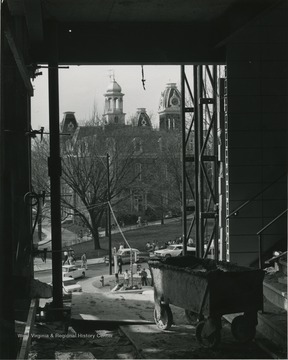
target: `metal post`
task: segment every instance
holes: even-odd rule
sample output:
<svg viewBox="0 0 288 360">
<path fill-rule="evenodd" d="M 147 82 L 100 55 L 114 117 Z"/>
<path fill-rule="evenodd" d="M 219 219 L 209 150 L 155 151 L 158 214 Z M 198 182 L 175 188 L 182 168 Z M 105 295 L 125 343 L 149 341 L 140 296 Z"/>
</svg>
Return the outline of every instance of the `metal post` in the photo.
<svg viewBox="0 0 288 360">
<path fill-rule="evenodd" d="M 263 265 L 262 258 L 262 235 L 260 234 L 258 234 L 258 246 L 259 262 L 259 269 L 262 269 Z"/>
<path fill-rule="evenodd" d="M 204 195 L 203 178 L 203 174 L 201 170 L 202 158 L 201 153 L 203 145 L 203 106 L 201 103 L 201 99 L 203 96 L 203 66 L 198 64 L 197 73 L 197 98 L 195 99 L 198 109 L 198 114 L 197 118 L 198 122 L 198 149 L 199 153 L 198 168 L 199 172 L 198 173 L 198 180 L 199 212 L 199 247 L 200 257 L 203 257 L 204 253 L 204 220 L 202 214 L 204 211 Z"/>
<path fill-rule="evenodd" d="M 49 80 L 49 116 L 50 138 L 50 157 L 48 161 L 51 190 L 51 224 L 52 246 L 52 270 L 53 292 L 53 307 L 58 309 L 63 308 L 62 289 L 62 252 L 61 229 L 61 212 L 60 199 L 61 193 L 60 189 L 61 167 L 59 129 L 59 89 L 58 66 L 58 28 L 56 22 L 51 22 L 49 29 L 49 68 L 48 72 Z M 62 318 L 62 313 L 58 315 Z"/>
<path fill-rule="evenodd" d="M 220 137 L 220 141 L 218 141 L 218 161 L 221 167 L 218 175 L 219 182 L 218 195 L 219 200 L 218 213 L 219 216 L 218 221 L 220 233 L 220 260 L 226 260 L 226 205 L 226 197 L 225 168 L 225 144 L 224 121 L 224 93 L 225 79 L 219 79 L 219 85 L 218 87 L 219 91 L 218 108 L 217 106 L 218 118 L 217 116 L 218 123 L 217 127 L 219 132 L 219 136 L 217 133 L 217 138 Z"/>
<path fill-rule="evenodd" d="M 107 198 L 108 202 L 107 213 L 107 220 L 109 248 L 109 274 L 112 275 L 112 249 L 111 230 L 111 213 L 109 203 L 110 205 L 110 157 L 108 153 L 107 154 L 106 160 L 107 162 Z"/>
<path fill-rule="evenodd" d="M 4 8 L 5 4 L 0 4 L 0 20 L 1 24 L 0 31 L 1 50 L 0 55 L 1 82 L 0 95 L 0 181 L 0 210 L 1 214 L 0 221 L 0 312 L 0 359 L 15 359 L 17 355 L 17 338 L 15 330 L 14 298 L 15 288 L 13 277 L 15 269 L 13 265 L 15 257 L 12 233 L 13 229 L 12 217 L 13 209 L 13 203 L 11 197 L 13 189 L 11 179 L 11 164 L 9 164 L 9 152 L 16 151 L 11 146 L 11 137 L 3 130 L 10 127 L 9 122 L 11 118 L 10 112 L 13 108 L 13 97 L 9 99 L 9 77 L 13 79 L 12 75 L 14 66 L 3 66 L 6 65 L 11 65 L 11 59 L 9 62 L 9 50 L 5 44 L 5 40 L 2 21 L 5 15 Z"/>
<path fill-rule="evenodd" d="M 194 106 L 194 115 L 195 119 L 194 128 L 194 146 L 195 162 L 194 169 L 195 175 L 194 179 L 195 183 L 195 222 L 196 244 L 196 256 L 201 258 L 200 245 L 200 207 L 199 203 L 200 201 L 198 187 L 199 189 L 199 141 L 198 137 L 199 127 L 198 104 L 199 100 L 198 99 L 198 84 L 197 65 L 193 66 L 194 93 L 194 97 L 195 101 Z"/>
<path fill-rule="evenodd" d="M 42 239 L 42 199 L 40 198 L 38 198 L 38 213 L 39 211 L 38 220 L 38 240 L 41 241 Z"/>
<path fill-rule="evenodd" d="M 214 182 L 213 186 L 214 190 L 214 195 L 216 202 L 214 205 L 215 216 L 214 220 L 215 224 L 214 240 L 215 260 L 218 261 L 219 259 L 219 244 L 218 240 L 219 236 L 219 197 L 218 180 L 219 182 L 218 173 L 218 146 L 217 135 L 218 137 L 217 130 L 217 120 L 216 122 L 218 112 L 217 107 L 217 66 L 213 64 L 213 84 L 214 88 L 213 95 L 214 102 L 213 109 L 213 115 L 215 118 L 213 126 L 213 153 L 214 157 L 213 168 L 213 174 L 212 174 Z"/>
<path fill-rule="evenodd" d="M 181 112 L 182 120 L 181 124 L 182 136 L 182 223 L 183 245 L 183 255 L 187 255 L 187 231 L 186 204 L 186 142 L 185 109 L 185 95 L 184 72 L 184 65 L 181 65 Z"/>
</svg>

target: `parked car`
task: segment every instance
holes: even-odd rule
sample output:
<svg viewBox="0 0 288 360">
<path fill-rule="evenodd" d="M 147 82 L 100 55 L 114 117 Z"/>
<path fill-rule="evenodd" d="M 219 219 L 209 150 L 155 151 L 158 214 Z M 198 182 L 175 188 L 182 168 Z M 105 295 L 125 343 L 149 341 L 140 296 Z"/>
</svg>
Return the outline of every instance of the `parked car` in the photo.
<svg viewBox="0 0 288 360">
<path fill-rule="evenodd" d="M 75 278 L 85 277 L 85 269 L 83 268 L 78 267 L 75 265 L 63 265 L 62 268 L 63 278 L 67 277 L 77 279 Z"/>
<path fill-rule="evenodd" d="M 70 300 L 71 298 L 71 294 L 75 292 L 82 292 L 82 286 L 72 278 L 70 277 L 64 277 L 62 283 L 62 287 L 63 299 Z M 52 282 L 48 284 L 52 286 L 53 286 Z"/>
<path fill-rule="evenodd" d="M 125 248 L 123 249 L 119 249 L 116 254 L 118 258 L 121 258 L 123 264 L 127 264 L 131 262 L 130 261 L 131 252 L 132 250 L 132 258 L 133 262 L 144 262 L 148 260 L 149 260 L 149 253 L 147 252 L 142 252 L 139 250 L 135 248 Z M 107 255 L 105 258 L 105 262 L 108 266 L 109 262 L 109 258 Z M 112 265 L 114 265 L 114 255 L 112 258 Z"/>
<path fill-rule="evenodd" d="M 159 250 L 154 251 L 154 255 L 160 257 L 173 257 L 181 255 L 183 250 L 183 244 L 171 244 L 173 245 L 169 245 L 167 248 Z M 196 253 L 196 248 L 187 246 L 187 252 L 192 253 Z"/>
<path fill-rule="evenodd" d="M 74 292 L 82 292 L 82 287 L 79 283 L 75 281 L 75 279 L 67 277 L 68 278 L 63 278 L 63 294 L 70 294 Z"/>
</svg>

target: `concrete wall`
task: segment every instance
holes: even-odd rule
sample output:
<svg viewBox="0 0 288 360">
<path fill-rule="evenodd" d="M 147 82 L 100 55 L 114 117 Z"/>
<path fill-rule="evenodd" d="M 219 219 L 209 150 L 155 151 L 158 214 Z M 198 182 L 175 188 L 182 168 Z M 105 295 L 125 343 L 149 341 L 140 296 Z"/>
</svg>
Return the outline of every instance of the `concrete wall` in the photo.
<svg viewBox="0 0 288 360">
<path fill-rule="evenodd" d="M 287 170 L 287 139 L 288 51 L 288 16 L 287 1 L 283 4 L 263 14 L 232 37 L 227 45 L 227 76 L 228 98 L 228 114 L 229 200 L 230 212 L 259 192 Z M 258 258 L 258 240 L 256 233 L 280 213 L 287 208 L 287 175 L 247 206 L 229 221 L 229 250 L 230 260 L 245 265 L 249 265 Z M 287 217 L 285 216 L 264 233 L 264 250 L 270 249 L 276 241 L 287 239 Z"/>
</svg>

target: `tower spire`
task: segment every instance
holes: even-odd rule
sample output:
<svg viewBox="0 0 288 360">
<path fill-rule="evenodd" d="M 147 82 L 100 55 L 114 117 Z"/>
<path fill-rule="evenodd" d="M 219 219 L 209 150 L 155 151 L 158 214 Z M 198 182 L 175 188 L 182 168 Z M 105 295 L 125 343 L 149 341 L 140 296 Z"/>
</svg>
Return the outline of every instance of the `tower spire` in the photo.
<svg viewBox="0 0 288 360">
<path fill-rule="evenodd" d="M 110 80 L 114 82 L 115 80 L 115 74 L 114 69 L 110 69 L 109 72 L 109 76 Z"/>
</svg>

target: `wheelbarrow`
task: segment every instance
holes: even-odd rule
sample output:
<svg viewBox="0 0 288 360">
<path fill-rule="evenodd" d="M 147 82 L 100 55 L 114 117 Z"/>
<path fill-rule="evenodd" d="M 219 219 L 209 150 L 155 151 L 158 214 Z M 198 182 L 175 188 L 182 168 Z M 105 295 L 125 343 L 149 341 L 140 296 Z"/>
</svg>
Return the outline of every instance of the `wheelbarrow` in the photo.
<svg viewBox="0 0 288 360">
<path fill-rule="evenodd" d="M 242 313 L 233 319 L 231 326 L 231 331 L 236 340 L 243 342 L 251 341 L 255 336 L 257 323 L 257 312 L 263 309 L 263 285 L 264 271 L 235 265 L 228 262 L 197 258 L 193 256 L 183 256 L 171 258 L 150 260 L 148 263 L 150 268 L 154 289 L 154 299 L 155 303 L 154 314 L 154 320 L 159 329 L 166 330 L 172 326 L 173 320 L 170 304 L 185 309 L 185 313 L 189 323 L 196 326 L 196 338 L 203 347 L 215 348 L 221 342 L 221 317 L 226 314 Z"/>
</svg>

